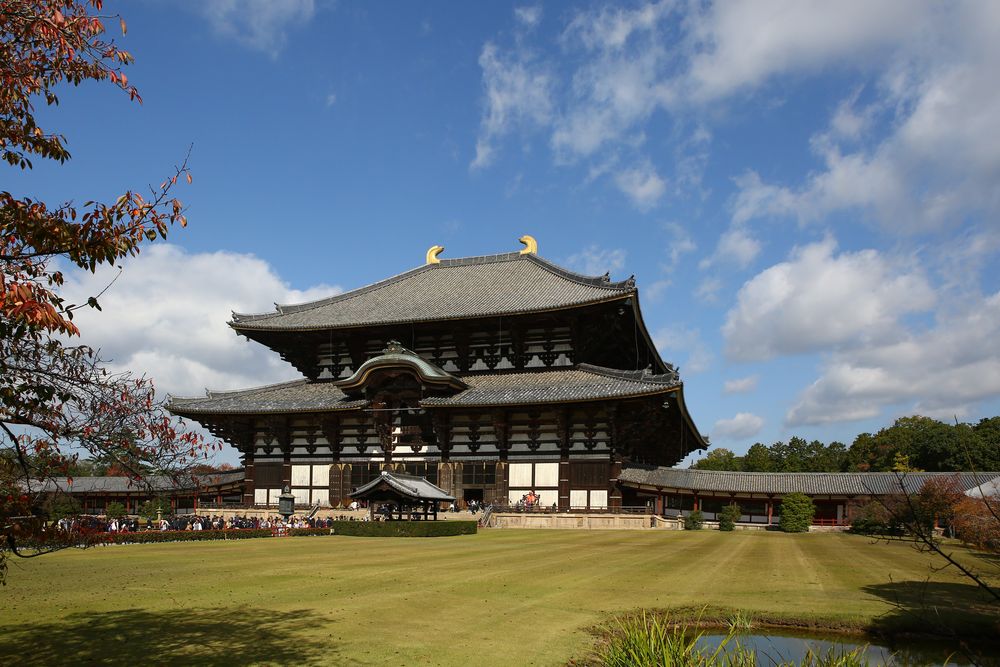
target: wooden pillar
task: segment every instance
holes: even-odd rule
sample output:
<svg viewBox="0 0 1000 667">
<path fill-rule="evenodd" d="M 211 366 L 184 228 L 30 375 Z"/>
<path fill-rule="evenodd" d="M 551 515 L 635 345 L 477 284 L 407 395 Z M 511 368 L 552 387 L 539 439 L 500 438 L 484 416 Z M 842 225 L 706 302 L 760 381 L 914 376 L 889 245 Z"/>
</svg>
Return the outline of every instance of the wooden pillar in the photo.
<svg viewBox="0 0 1000 667">
<path fill-rule="evenodd" d="M 616 452 L 612 452 L 609 470 L 608 495 L 608 506 L 609 510 L 620 510 L 622 506 L 622 494 L 621 489 L 618 483 L 618 479 L 622 469 L 622 462 L 621 458 Z"/>
<path fill-rule="evenodd" d="M 509 478 L 508 463 L 505 461 L 498 461 L 496 467 L 493 503 L 497 504 L 506 505 L 509 503 Z"/>
<path fill-rule="evenodd" d="M 767 524 L 772 526 L 773 520 L 773 499 L 769 498 L 766 503 L 767 517 Z"/>
<path fill-rule="evenodd" d="M 286 486 L 291 487 L 291 452 L 290 448 L 285 448 L 283 451 L 282 476 L 282 489 Z"/>
<path fill-rule="evenodd" d="M 570 464 L 569 459 L 571 432 L 571 416 L 569 410 L 564 408 L 557 410 L 556 415 L 557 436 L 559 441 L 560 451 L 560 458 L 558 470 L 558 511 L 570 511 Z"/>
<path fill-rule="evenodd" d="M 700 499 L 698 494 L 694 492 L 692 511 L 695 511 L 700 510 Z"/>
<path fill-rule="evenodd" d="M 242 501 L 244 505 L 250 506 L 254 504 L 255 498 L 254 463 L 254 437 L 252 433 L 242 442 L 245 473 L 243 488 Z"/>
<path fill-rule="evenodd" d="M 570 465 L 568 453 L 561 457 L 559 464 L 559 473 L 558 506 L 559 511 L 570 511 Z"/>
<path fill-rule="evenodd" d="M 661 492 L 660 494 L 656 496 L 654 510 L 657 516 L 663 516 L 664 512 L 664 497 Z"/>
<path fill-rule="evenodd" d="M 611 440 L 610 445 L 611 449 L 609 465 L 608 498 L 608 509 L 613 511 L 622 508 L 622 494 L 618 482 L 622 467 L 622 459 L 621 454 L 625 446 L 625 439 L 622 410 L 621 406 L 616 404 L 609 408 L 608 413 Z"/>
</svg>

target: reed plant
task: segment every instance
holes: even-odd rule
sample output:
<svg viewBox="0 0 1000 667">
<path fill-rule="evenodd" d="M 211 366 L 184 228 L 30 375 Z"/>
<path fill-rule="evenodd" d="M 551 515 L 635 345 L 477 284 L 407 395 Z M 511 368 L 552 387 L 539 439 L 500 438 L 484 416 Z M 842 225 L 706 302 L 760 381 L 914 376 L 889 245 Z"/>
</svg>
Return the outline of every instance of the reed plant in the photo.
<svg viewBox="0 0 1000 667">
<path fill-rule="evenodd" d="M 850 650 L 831 648 L 826 651 L 809 650 L 800 663 L 767 656 L 759 658 L 755 650 L 741 645 L 738 635 L 749 630 L 753 626 L 752 616 L 739 610 L 730 617 L 728 634 L 715 647 L 698 645 L 705 632 L 693 630 L 688 624 L 671 622 L 667 616 L 643 613 L 619 618 L 606 644 L 599 652 L 599 664 L 605 667 L 759 667 L 863 667 L 868 667 L 869 663 L 865 646 Z"/>
</svg>

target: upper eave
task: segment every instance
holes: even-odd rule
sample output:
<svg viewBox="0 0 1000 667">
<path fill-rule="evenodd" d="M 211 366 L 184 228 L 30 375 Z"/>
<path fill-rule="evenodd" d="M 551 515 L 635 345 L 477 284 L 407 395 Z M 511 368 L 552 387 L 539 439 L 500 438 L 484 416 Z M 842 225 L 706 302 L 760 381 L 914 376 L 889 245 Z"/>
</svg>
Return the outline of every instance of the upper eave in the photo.
<svg viewBox="0 0 1000 667">
<path fill-rule="evenodd" d="M 207 391 L 205 397 L 169 397 L 166 408 L 172 413 L 183 416 L 222 414 L 241 415 L 303 413 L 356 410 L 368 405 L 368 400 L 348 398 L 337 386 L 329 382 L 313 382 L 306 379 L 299 379 L 294 381 L 241 390 L 221 392 Z"/>
<path fill-rule="evenodd" d="M 463 374 L 456 374 L 468 387 L 449 397 L 424 397 L 419 404 L 431 408 L 503 407 L 616 400 L 680 392 L 683 386 L 676 373 L 656 375 L 643 371 L 624 371 L 583 364 L 573 367 L 551 368 L 534 370 Z M 170 411 L 181 416 L 193 416 L 219 414 L 243 415 L 329 412 L 360 409 L 368 405 L 367 400 L 350 400 L 334 382 L 303 380 L 239 391 L 213 392 L 202 398 L 170 398 L 167 406 Z"/>
<path fill-rule="evenodd" d="M 420 404 L 427 407 L 475 407 L 520 406 L 597 401 L 632 398 L 677 392 L 683 387 L 676 373 L 656 375 L 642 371 L 624 371 L 585 364 L 580 364 L 574 367 L 556 368 L 534 371 L 523 371 L 469 375 L 462 378 L 470 388 L 448 397 L 427 397 Z"/>
<path fill-rule="evenodd" d="M 230 326 L 240 332 L 267 331 L 316 331 L 428 321 L 439 321 L 546 312 L 623 299 L 636 293 L 634 279 L 611 282 L 607 276 L 586 276 L 569 271 L 533 254 L 509 253 L 505 254 L 443 260 L 438 263 L 425 265 L 368 286 L 314 302 L 295 305 L 276 305 L 276 312 L 260 314 L 234 314 Z"/>
</svg>

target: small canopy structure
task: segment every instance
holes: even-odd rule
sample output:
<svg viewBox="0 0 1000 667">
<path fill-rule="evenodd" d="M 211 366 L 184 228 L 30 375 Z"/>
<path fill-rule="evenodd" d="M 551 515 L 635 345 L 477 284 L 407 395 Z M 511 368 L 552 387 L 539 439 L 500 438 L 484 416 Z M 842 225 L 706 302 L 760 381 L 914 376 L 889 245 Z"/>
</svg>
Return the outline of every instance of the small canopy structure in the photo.
<svg viewBox="0 0 1000 667">
<path fill-rule="evenodd" d="M 988 497 L 995 497 L 1000 498 L 1000 475 L 966 491 L 966 495 L 973 498 L 979 498 L 984 499 Z"/>
<path fill-rule="evenodd" d="M 438 502 L 453 502 L 455 498 L 447 494 L 444 490 L 430 482 L 425 478 L 386 471 L 382 471 L 379 477 L 366 484 L 356 488 L 349 496 L 356 500 L 368 501 L 370 514 L 374 514 L 377 503 L 389 503 L 393 505 L 399 520 L 403 519 L 404 511 L 413 516 L 412 509 L 419 507 L 421 511 L 415 518 L 426 520 L 431 517 L 437 521 Z"/>
</svg>

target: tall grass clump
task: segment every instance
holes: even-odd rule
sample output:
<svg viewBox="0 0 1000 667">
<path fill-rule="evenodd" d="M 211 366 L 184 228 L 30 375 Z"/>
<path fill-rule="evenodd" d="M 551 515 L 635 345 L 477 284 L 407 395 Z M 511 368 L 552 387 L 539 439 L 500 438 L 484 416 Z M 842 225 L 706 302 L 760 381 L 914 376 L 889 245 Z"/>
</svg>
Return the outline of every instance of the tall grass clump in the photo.
<svg viewBox="0 0 1000 667">
<path fill-rule="evenodd" d="M 810 649 L 800 664 L 800 667 L 868 667 L 870 663 L 866 653 L 866 647 L 859 647 L 849 651 L 841 649 L 831 648 L 824 652 L 816 652 Z"/>
<path fill-rule="evenodd" d="M 599 664 L 605 667 L 759 667 L 796 667 L 795 662 L 772 656 L 759 657 L 755 651 L 739 644 L 739 633 L 745 633 L 753 627 L 753 619 L 749 613 L 736 611 L 728 620 L 729 632 L 716 648 L 698 646 L 704 632 L 693 632 L 685 623 L 672 623 L 667 617 L 644 612 L 640 615 L 632 615 L 618 619 L 605 646 L 598 653 Z M 830 648 L 824 652 L 809 650 L 797 667 L 868 667 L 867 647 L 860 647 L 853 650 Z"/>
<path fill-rule="evenodd" d="M 698 648 L 697 643 L 702 636 L 702 632 L 691 633 L 685 624 L 671 624 L 668 619 L 644 613 L 638 616 L 631 616 L 620 619 L 607 644 L 600 653 L 600 664 L 606 667 L 716 667 L 751 667 L 755 664 L 753 653 L 742 649 L 737 643 L 732 649 L 726 650 L 732 635 L 725 638 L 716 649 Z"/>
</svg>

